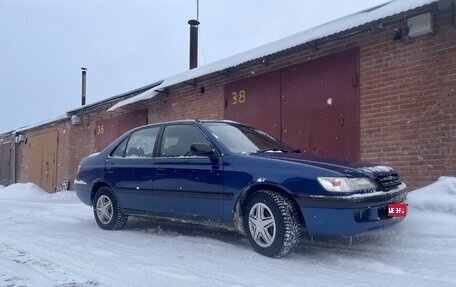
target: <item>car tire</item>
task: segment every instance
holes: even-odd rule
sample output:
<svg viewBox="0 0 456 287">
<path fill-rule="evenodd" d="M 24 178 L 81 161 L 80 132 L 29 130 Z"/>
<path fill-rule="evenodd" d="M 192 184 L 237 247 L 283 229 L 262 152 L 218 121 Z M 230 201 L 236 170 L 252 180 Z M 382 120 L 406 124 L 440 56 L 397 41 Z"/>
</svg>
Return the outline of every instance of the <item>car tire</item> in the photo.
<svg viewBox="0 0 456 287">
<path fill-rule="evenodd" d="M 125 224 L 128 218 L 128 216 L 121 211 L 118 203 L 111 189 L 107 187 L 102 187 L 98 189 L 95 195 L 93 203 L 93 210 L 95 219 L 99 227 L 106 230 L 114 230 L 121 229 Z"/>
<path fill-rule="evenodd" d="M 279 258 L 287 255 L 293 251 L 299 244 L 300 234 L 300 227 L 298 215 L 295 206 L 291 200 L 281 194 L 267 190 L 262 190 L 256 192 L 249 196 L 243 210 L 243 220 L 245 233 L 253 249 L 260 254 L 269 257 Z"/>
</svg>

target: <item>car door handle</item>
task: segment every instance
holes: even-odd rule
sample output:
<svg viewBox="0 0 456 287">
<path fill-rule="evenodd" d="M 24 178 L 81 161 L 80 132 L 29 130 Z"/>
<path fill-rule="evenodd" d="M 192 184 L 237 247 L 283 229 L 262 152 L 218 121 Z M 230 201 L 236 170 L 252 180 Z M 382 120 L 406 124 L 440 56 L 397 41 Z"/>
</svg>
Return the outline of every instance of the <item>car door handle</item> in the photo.
<svg viewBox="0 0 456 287">
<path fill-rule="evenodd" d="M 165 173 L 165 169 L 156 169 L 156 175 L 165 175 L 166 171 Z"/>
</svg>

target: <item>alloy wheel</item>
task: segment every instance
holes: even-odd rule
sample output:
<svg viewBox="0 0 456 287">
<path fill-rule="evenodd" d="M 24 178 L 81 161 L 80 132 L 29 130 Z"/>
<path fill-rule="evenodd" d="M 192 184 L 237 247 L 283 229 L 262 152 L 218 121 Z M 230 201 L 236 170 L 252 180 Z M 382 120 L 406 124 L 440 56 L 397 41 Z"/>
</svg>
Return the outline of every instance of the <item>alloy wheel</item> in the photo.
<svg viewBox="0 0 456 287">
<path fill-rule="evenodd" d="M 97 215 L 100 222 L 104 224 L 108 224 L 111 220 L 113 216 L 113 206 L 111 201 L 109 197 L 105 195 L 101 195 L 98 199 L 97 201 L 96 208 Z"/>
<path fill-rule="evenodd" d="M 262 203 L 256 203 L 251 207 L 249 214 L 249 221 L 248 221 L 250 232 L 252 237 L 258 245 L 265 248 L 270 246 L 274 241 L 276 234 L 276 225 L 274 217 L 270 209 L 266 204 Z"/>
</svg>

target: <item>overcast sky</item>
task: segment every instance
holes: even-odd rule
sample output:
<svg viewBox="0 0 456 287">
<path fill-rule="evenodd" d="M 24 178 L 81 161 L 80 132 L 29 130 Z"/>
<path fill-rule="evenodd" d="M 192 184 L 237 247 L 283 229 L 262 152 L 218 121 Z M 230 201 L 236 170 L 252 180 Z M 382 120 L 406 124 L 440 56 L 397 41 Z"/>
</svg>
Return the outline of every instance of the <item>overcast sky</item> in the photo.
<svg viewBox="0 0 456 287">
<path fill-rule="evenodd" d="M 0 0 L 0 133 L 53 118 L 79 106 L 81 101 L 81 67 L 87 67 L 87 104 L 92 103 L 151 83 L 184 71 L 188 69 L 189 29 L 188 20 L 196 17 L 196 0 Z M 203 65 L 267 43 L 306 29 L 388 1 L 384 0 L 328 0 L 200 0 L 199 18 L 200 22 L 199 65 Z"/>
</svg>

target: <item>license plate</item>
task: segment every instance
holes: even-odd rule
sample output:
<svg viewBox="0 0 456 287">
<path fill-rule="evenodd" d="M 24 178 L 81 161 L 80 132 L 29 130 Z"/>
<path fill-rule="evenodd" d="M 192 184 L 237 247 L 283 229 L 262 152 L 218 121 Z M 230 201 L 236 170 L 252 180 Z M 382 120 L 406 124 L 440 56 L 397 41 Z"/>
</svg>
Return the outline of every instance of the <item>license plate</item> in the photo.
<svg viewBox="0 0 456 287">
<path fill-rule="evenodd" d="M 405 217 L 407 212 L 407 204 L 402 203 L 400 204 L 388 204 L 388 216 L 393 217 Z"/>
</svg>

